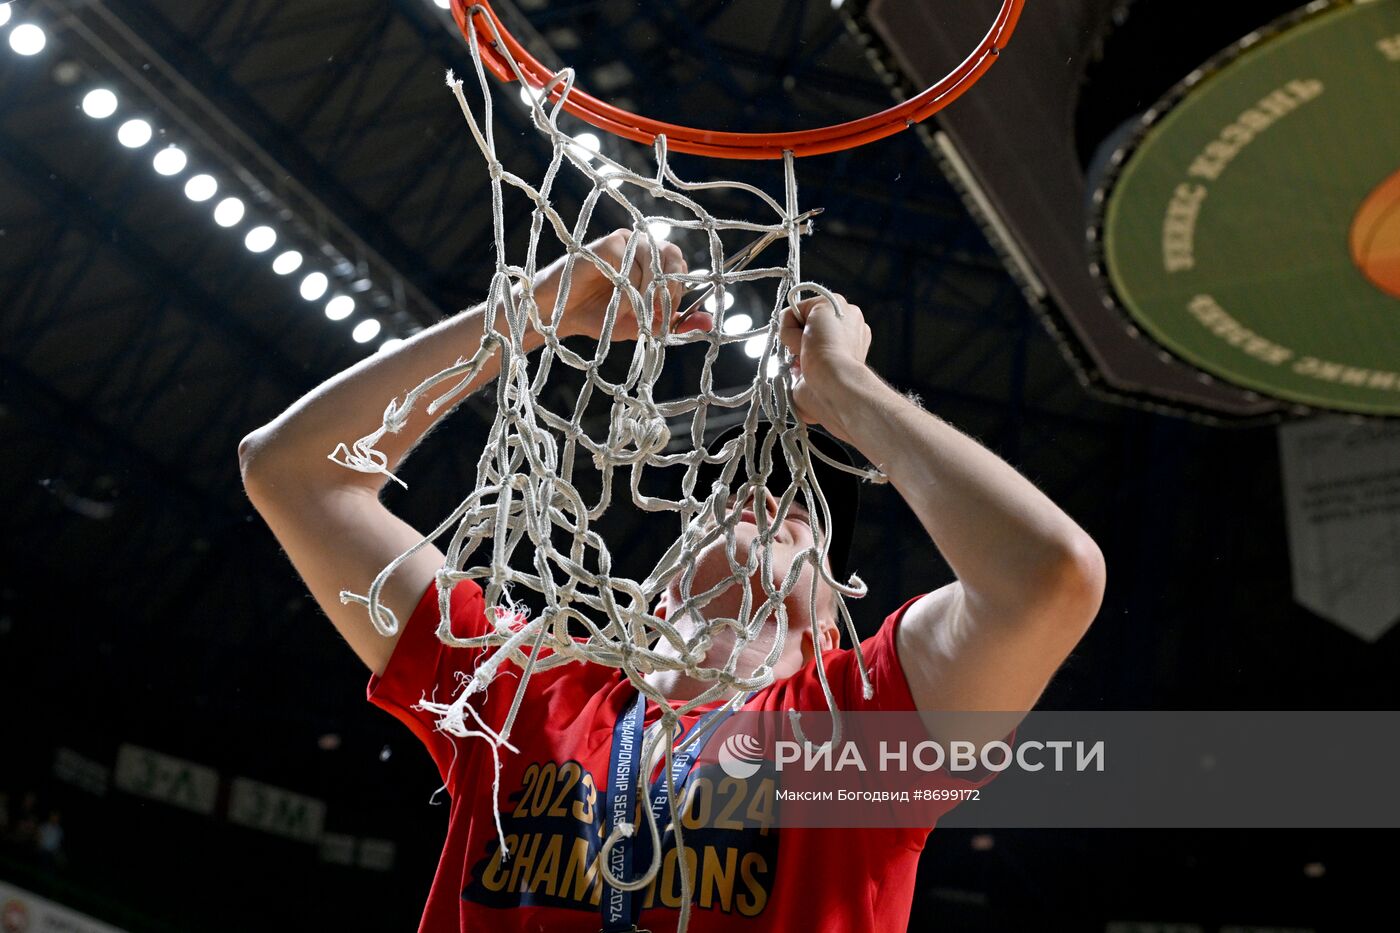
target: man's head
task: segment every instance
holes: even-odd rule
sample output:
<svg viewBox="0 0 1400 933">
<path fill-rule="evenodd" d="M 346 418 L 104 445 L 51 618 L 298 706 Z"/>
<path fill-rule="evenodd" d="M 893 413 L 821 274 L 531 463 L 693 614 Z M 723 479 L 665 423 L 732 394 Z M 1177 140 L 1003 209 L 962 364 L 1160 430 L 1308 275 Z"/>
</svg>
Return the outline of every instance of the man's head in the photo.
<svg viewBox="0 0 1400 933">
<path fill-rule="evenodd" d="M 770 586 L 780 587 L 799 556 L 817 546 L 809 506 L 800 492 L 778 521 L 779 500 L 792 481 L 781 447 L 775 448 L 773 468 L 765 490 L 729 497 L 724 515 L 740 514 L 734 530 L 736 562 L 743 564 L 749 560 L 759 536 L 759 515 L 766 515 L 765 524 L 773 526 Z M 813 640 L 819 642 L 824 650 L 840 645 L 836 592 L 818 576 L 810 562 L 804 562 L 796 584 L 785 601 L 790 632 L 774 670 L 780 679 L 792 675 L 814 656 Z M 832 514 L 829 555 L 825 568 L 834 579 L 845 581 L 860 484 L 856 476 L 828 465 L 815 455 L 811 456 L 816 482 L 825 496 Z M 691 594 L 700 594 L 731 576 L 732 568 L 726 552 L 726 538 L 722 534 L 698 555 Z M 738 584 L 729 587 L 701 611 L 706 618 L 738 618 L 744 593 Z M 770 617 L 768 636 L 750 644 L 739 669 L 750 670 L 770 652 L 776 633 L 776 617 Z M 851 464 L 851 457 L 842 444 L 823 432 L 809 428 L 812 445 L 837 462 Z M 735 637 L 731 629 L 717 631 L 709 659 L 720 665 L 729 657 Z M 720 474 L 723 464 L 702 467 L 695 493 L 703 498 Z M 748 582 L 755 609 L 766 598 L 762 560 Z M 667 614 L 681 602 L 681 580 L 673 580 L 658 609 Z M 715 451 L 742 432 L 742 425 L 723 433 L 708 446 Z M 698 624 L 698 620 L 676 620 L 687 635 Z M 813 612 L 813 584 L 816 590 Z"/>
</svg>

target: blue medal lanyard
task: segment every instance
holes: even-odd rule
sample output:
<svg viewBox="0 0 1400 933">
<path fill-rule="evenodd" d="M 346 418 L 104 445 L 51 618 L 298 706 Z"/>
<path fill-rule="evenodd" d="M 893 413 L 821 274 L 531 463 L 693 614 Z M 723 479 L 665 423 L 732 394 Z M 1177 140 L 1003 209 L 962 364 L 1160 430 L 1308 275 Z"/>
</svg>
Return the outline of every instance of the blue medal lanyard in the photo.
<svg viewBox="0 0 1400 933">
<path fill-rule="evenodd" d="M 605 836 L 621 821 L 631 819 L 635 811 L 636 789 L 647 777 L 638 770 L 644 738 L 646 698 L 639 692 L 635 701 L 623 712 L 615 726 L 610 758 L 609 782 L 605 800 Z M 727 705 L 709 712 L 691 727 L 700 736 L 685 749 L 672 752 L 671 780 L 678 792 L 682 789 L 695 761 L 718 726 L 735 711 Z M 601 933 L 618 933 L 640 930 L 636 925 L 637 903 L 642 893 L 617 890 L 605 884 L 601 904 L 603 924 Z M 615 878 L 632 879 L 636 837 L 619 839 L 609 853 L 609 869 Z M 651 787 L 649 797 L 652 813 L 659 826 L 664 826 L 664 818 L 669 806 L 669 789 L 664 772 Z M 740 705 L 746 705 L 755 694 L 751 692 Z"/>
</svg>

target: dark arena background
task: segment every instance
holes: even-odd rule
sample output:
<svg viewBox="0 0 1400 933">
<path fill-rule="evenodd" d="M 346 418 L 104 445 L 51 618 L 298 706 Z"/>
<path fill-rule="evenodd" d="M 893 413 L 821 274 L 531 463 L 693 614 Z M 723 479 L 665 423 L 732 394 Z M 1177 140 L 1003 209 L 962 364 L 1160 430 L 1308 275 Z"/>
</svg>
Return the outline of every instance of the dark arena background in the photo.
<svg viewBox="0 0 1400 933">
<path fill-rule="evenodd" d="M 237 442 L 328 376 L 482 298 L 493 268 L 487 171 L 443 78 L 472 68 L 447 4 L 426 0 L 18 0 L 0 5 L 0 498 L 0 901 L 3 931 L 415 930 L 448 820 L 432 763 L 408 731 L 364 702 L 365 671 L 318 610 L 242 492 Z M 1100 616 L 1038 705 L 1049 710 L 1394 710 L 1400 691 L 1400 430 L 1400 137 L 1400 1 L 1031 0 L 1011 45 L 981 83 L 933 120 L 869 145 L 799 161 L 802 202 L 825 209 L 804 249 L 804 272 L 860 303 L 873 329 L 872 366 L 1031 478 L 1101 544 L 1110 580 Z M 497 0 L 494 6 L 545 63 L 573 66 L 589 92 L 658 119 L 766 133 L 831 124 L 883 109 L 947 72 L 981 37 L 1000 3 L 987 0 Z M 1386 928 L 1397 862 L 1394 830 L 1381 828 L 935 830 L 922 857 L 911 931 L 1320 931 Z M 852 562 L 873 593 L 853 611 L 866 632 L 907 597 L 943 585 L 951 575 L 899 497 L 878 487 L 865 496 Z M 492 413 L 489 392 L 464 404 L 408 463 L 412 495 L 388 494 L 409 521 L 428 526 L 466 493 Z M 538 176 L 548 158 L 513 87 L 495 87 L 498 154 L 509 167 Z M 725 177 L 780 191 L 777 164 L 674 156 L 685 178 Z M 1352 761 L 1312 762 L 1318 794 L 1344 794 L 1366 748 Z M 644 172 L 648 148 L 598 132 L 602 152 Z M 755 361 L 733 347 L 718 369 L 735 386 L 752 377 Z M 1364 508 L 1316 496 L 1368 483 Z M 518 248 L 530 227 L 525 206 L 506 228 Z M 555 197 L 567 210 L 586 193 L 567 178 Z M 654 546 L 641 519 L 611 532 Z"/>
</svg>

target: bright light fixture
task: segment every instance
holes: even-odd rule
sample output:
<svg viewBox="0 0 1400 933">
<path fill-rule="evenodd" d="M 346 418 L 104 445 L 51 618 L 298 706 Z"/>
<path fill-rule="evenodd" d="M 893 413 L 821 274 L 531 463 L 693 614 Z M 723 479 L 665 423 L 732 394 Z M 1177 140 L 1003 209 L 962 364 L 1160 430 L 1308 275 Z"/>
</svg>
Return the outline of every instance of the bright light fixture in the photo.
<svg viewBox="0 0 1400 933">
<path fill-rule="evenodd" d="M 537 88 L 522 84 L 519 90 L 520 98 L 523 104 L 530 108 L 535 101 L 542 101 L 545 95 L 543 88 Z"/>
<path fill-rule="evenodd" d="M 648 231 L 652 238 L 658 241 L 663 241 L 667 240 L 673 229 L 671 224 L 664 221 L 653 221 L 647 224 Z"/>
<path fill-rule="evenodd" d="M 272 248 L 277 239 L 276 231 L 269 226 L 261 225 L 250 229 L 245 237 L 245 246 L 251 253 L 262 253 Z"/>
<path fill-rule="evenodd" d="M 15 26 L 11 31 L 9 37 L 9 43 L 14 52 L 23 56 L 31 56 L 39 54 L 45 47 L 47 43 L 46 33 L 37 25 L 26 23 Z"/>
<path fill-rule="evenodd" d="M 127 121 L 120 126 L 117 133 L 118 141 L 127 148 L 135 149 L 143 147 L 152 140 L 153 132 L 152 127 L 147 121 L 138 118 Z"/>
<path fill-rule="evenodd" d="M 299 269 L 304 261 L 301 253 L 295 250 L 288 250 L 277 256 L 273 264 L 273 271 L 279 275 L 287 275 Z"/>
<path fill-rule="evenodd" d="M 8 2 L 0 3 L 0 26 L 6 25 L 11 17 L 11 10 Z"/>
<path fill-rule="evenodd" d="M 326 317 L 334 321 L 339 321 L 349 317 L 355 310 L 355 300 L 347 295 L 336 295 L 325 306 Z"/>
<path fill-rule="evenodd" d="M 766 368 L 766 375 L 770 378 L 776 377 L 781 369 L 781 361 L 776 354 L 769 358 Z"/>
<path fill-rule="evenodd" d="M 574 137 L 574 143 L 570 145 L 570 151 L 579 158 L 590 161 L 601 151 L 601 140 L 598 135 L 590 132 L 583 132 Z"/>
<path fill-rule="evenodd" d="M 723 333 L 729 335 L 739 334 L 751 330 L 753 326 L 753 318 L 748 314 L 742 313 L 725 316 L 722 326 Z"/>
<path fill-rule="evenodd" d="M 711 294 L 705 301 L 705 309 L 712 314 L 717 313 L 719 304 L 717 295 Z M 724 302 L 723 306 L 726 311 L 730 309 L 735 303 L 736 299 L 732 291 L 726 290 L 724 297 Z"/>
<path fill-rule="evenodd" d="M 445 10 L 450 8 L 450 0 L 434 0 L 435 4 L 440 8 Z"/>
<path fill-rule="evenodd" d="M 170 146 L 157 152 L 153 159 L 153 167 L 158 174 L 165 176 L 173 176 L 179 174 L 187 167 L 188 159 L 184 151 L 175 146 Z"/>
<path fill-rule="evenodd" d="M 609 163 L 604 163 L 597 168 L 598 174 L 605 177 L 617 174 L 623 171 L 618 167 Z M 620 187 L 623 182 L 623 178 L 615 178 L 607 181 L 606 184 L 611 188 L 615 189 Z"/>
<path fill-rule="evenodd" d="M 97 88 L 88 92 L 84 97 L 82 103 L 82 108 L 85 114 L 94 119 L 105 119 L 113 115 L 118 107 L 118 99 L 114 92 L 106 88 Z M 0 9 L 8 9 L 1 6 Z"/>
<path fill-rule="evenodd" d="M 214 196 L 218 189 L 218 183 L 213 177 L 207 174 L 199 174 L 192 177 L 187 181 L 184 189 L 186 197 L 195 202 L 207 201 Z"/>
<path fill-rule="evenodd" d="M 378 349 L 381 352 L 390 352 L 405 342 L 402 338 L 390 338 L 382 343 Z"/>
<path fill-rule="evenodd" d="M 356 325 L 352 331 L 352 339 L 358 343 L 366 343 L 375 338 L 379 333 L 381 329 L 381 325 L 379 321 L 371 318 L 360 322 Z"/>
<path fill-rule="evenodd" d="M 246 209 L 243 201 L 235 197 L 222 199 L 216 207 L 214 213 L 215 222 L 219 225 L 226 228 L 235 226 L 243 219 Z"/>
<path fill-rule="evenodd" d="M 757 335 L 745 341 L 743 346 L 744 352 L 748 357 L 756 359 L 762 356 L 767 344 L 767 335 Z"/>
<path fill-rule="evenodd" d="M 320 271 L 308 274 L 302 281 L 300 287 L 300 294 L 306 301 L 314 301 L 319 299 L 326 293 L 329 283 L 327 276 Z"/>
</svg>

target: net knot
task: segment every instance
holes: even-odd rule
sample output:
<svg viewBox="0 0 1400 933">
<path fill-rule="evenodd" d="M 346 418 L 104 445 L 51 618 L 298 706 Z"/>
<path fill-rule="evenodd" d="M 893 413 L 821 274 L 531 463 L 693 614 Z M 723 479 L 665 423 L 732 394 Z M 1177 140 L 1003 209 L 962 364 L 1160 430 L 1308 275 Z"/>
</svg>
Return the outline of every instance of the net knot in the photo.
<svg viewBox="0 0 1400 933">
<path fill-rule="evenodd" d="M 614 449 L 618 455 L 629 448 L 635 451 L 629 456 L 618 456 L 617 462 L 646 462 L 651 456 L 664 450 L 671 441 L 671 430 L 665 419 L 656 413 L 634 411 L 620 418 L 617 424 L 617 444 Z"/>
</svg>

